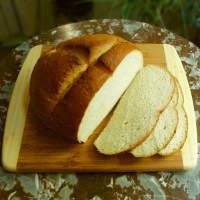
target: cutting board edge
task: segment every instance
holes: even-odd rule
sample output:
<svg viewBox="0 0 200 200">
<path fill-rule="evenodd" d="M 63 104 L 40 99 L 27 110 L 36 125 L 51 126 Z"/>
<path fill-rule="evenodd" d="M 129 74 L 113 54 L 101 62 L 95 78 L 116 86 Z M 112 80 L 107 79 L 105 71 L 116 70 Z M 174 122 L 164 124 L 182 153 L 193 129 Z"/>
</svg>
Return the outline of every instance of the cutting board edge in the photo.
<svg viewBox="0 0 200 200">
<path fill-rule="evenodd" d="M 173 61 L 173 63 L 176 62 L 176 65 L 179 65 L 179 73 L 175 73 L 179 75 L 180 76 L 176 76 L 180 84 L 181 88 L 184 88 L 184 94 L 183 92 L 184 98 L 184 107 L 187 113 L 188 119 L 190 122 L 190 126 L 188 127 L 188 131 L 191 137 L 187 137 L 186 141 L 184 145 L 181 150 L 183 162 L 183 169 L 186 170 L 190 170 L 194 168 L 197 164 L 197 155 L 198 151 L 197 142 L 197 132 L 195 114 L 194 108 L 193 101 L 189 84 L 186 74 L 181 61 L 177 52 L 174 46 L 167 44 L 163 44 L 164 47 L 166 59 L 167 64 L 173 75 L 173 73 L 174 69 L 170 58 L 172 54 L 177 57 L 176 61 Z M 192 148 L 187 148 L 190 146 Z M 190 156 L 192 155 L 193 157 Z"/>
<path fill-rule="evenodd" d="M 24 127 L 28 110 L 29 102 L 29 87 L 25 87 L 24 82 L 29 82 L 31 73 L 39 57 L 40 57 L 43 45 L 37 45 L 32 48 L 29 52 L 22 66 L 14 86 L 11 97 L 8 109 L 5 125 L 3 137 L 2 150 L 2 164 L 3 168 L 10 172 L 16 172 L 17 168 L 18 158 L 20 150 Z M 15 99 L 17 95 L 17 102 Z M 34 54 L 34 59 L 32 58 Z"/>
</svg>

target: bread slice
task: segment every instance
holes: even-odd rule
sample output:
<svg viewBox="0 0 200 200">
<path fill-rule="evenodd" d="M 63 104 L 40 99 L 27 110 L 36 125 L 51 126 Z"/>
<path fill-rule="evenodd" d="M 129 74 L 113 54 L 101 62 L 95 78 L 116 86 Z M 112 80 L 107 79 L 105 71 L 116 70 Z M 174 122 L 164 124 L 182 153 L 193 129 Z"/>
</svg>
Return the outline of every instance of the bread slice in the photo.
<svg viewBox="0 0 200 200">
<path fill-rule="evenodd" d="M 177 107 L 178 115 L 178 123 L 175 134 L 172 139 L 167 145 L 164 149 L 161 150 L 158 154 L 165 156 L 169 155 L 173 153 L 179 149 L 181 149 L 185 142 L 187 137 L 188 129 L 188 122 L 186 112 L 183 106 L 184 99 L 182 91 L 180 86 L 177 80 L 176 83 L 178 90 L 178 94 L 179 98 Z"/>
<path fill-rule="evenodd" d="M 110 155 L 115 154 L 126 151 L 136 146 L 141 143 L 144 139 L 148 137 L 153 130 L 159 118 L 160 114 L 167 106 L 171 100 L 175 90 L 175 86 L 174 81 L 171 75 L 168 71 L 163 68 L 153 65 L 149 65 L 138 72 L 131 84 L 126 91 L 119 102 L 108 124 L 95 141 L 94 144 L 100 153 Z"/>
<path fill-rule="evenodd" d="M 88 138 L 96 128 L 116 104 L 121 96 L 133 79 L 138 70 L 143 67 L 143 57 L 141 52 L 131 43 L 113 35 L 101 34 L 89 35 L 76 38 L 66 41 L 54 47 L 48 52 L 41 56 L 34 69 L 31 80 L 30 91 L 30 104 L 33 110 L 40 120 L 49 128 L 53 130 L 57 133 L 80 142 L 86 142 Z"/>
<path fill-rule="evenodd" d="M 169 143 L 173 137 L 178 123 L 178 113 L 176 107 L 178 99 L 178 95 L 177 90 L 176 90 L 170 103 L 167 107 L 161 114 L 155 128 L 147 139 L 143 141 L 140 145 L 130 151 L 136 157 L 149 157 L 155 155 Z"/>
</svg>

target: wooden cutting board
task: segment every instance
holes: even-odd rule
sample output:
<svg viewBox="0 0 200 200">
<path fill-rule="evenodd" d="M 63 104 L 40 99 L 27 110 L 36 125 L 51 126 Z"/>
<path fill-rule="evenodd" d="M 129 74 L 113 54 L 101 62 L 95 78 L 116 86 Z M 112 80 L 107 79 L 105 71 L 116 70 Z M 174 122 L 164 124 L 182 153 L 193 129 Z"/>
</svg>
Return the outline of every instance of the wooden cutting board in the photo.
<svg viewBox="0 0 200 200">
<path fill-rule="evenodd" d="M 181 150 L 170 156 L 164 157 L 158 155 L 148 158 L 136 158 L 128 153 L 124 153 L 113 156 L 108 156 L 98 153 L 93 144 L 94 139 L 108 122 L 109 116 L 105 119 L 90 138 L 88 142 L 84 144 L 77 144 L 53 133 L 42 125 L 37 119 L 32 111 L 29 107 L 29 85 L 31 73 L 35 64 L 42 53 L 48 47 L 40 45 L 31 49 L 25 60 L 15 85 L 10 102 L 5 127 L 3 140 L 2 163 L 5 169 L 9 171 L 20 172 L 93 172 L 119 172 L 154 171 L 173 171 L 189 169 L 195 167 L 197 160 L 197 135 L 195 118 L 192 98 L 186 75 L 176 50 L 172 46 L 164 44 L 137 44 L 143 53 L 144 57 L 144 64 L 157 64 L 163 67 L 167 67 L 178 80 L 182 88 L 185 100 L 184 106 L 187 113 L 189 122 L 188 137 L 184 146 Z"/>
</svg>

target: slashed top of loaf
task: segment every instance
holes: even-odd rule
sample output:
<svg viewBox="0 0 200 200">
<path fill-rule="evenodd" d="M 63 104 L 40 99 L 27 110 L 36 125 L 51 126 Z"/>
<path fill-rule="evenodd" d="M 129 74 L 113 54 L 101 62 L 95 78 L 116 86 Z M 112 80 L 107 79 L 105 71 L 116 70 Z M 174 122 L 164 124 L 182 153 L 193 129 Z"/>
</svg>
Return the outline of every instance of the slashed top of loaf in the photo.
<svg viewBox="0 0 200 200">
<path fill-rule="evenodd" d="M 95 141 L 95 145 L 100 152 L 106 154 L 114 154 L 122 152 L 130 149 L 134 147 L 140 143 L 151 133 L 155 126 L 158 120 L 160 113 L 166 108 L 172 97 L 174 92 L 174 83 L 173 79 L 171 75 L 168 71 L 163 68 L 153 65 L 149 65 L 138 72 L 134 79 L 122 97 L 115 110 L 108 124 Z"/>
<path fill-rule="evenodd" d="M 89 63 L 91 64 L 95 63 L 98 59 L 99 57 L 112 48 L 112 47 L 121 42 L 128 42 L 121 38 L 116 36 L 105 34 L 93 34 L 95 35 L 90 35 L 82 36 L 69 40 L 65 41 L 61 43 L 56 47 L 59 49 L 64 49 L 70 47 L 76 47 L 83 48 L 89 50 L 90 54 L 89 59 Z"/>
<path fill-rule="evenodd" d="M 76 80 L 85 72 L 88 66 L 86 59 L 81 58 L 84 57 L 88 57 L 87 52 L 81 49 L 78 49 L 76 54 L 71 50 L 67 51 L 61 50 L 58 51 L 54 49 L 48 52 L 40 57 L 37 63 L 37 67 L 35 67 L 32 76 L 30 90 L 31 88 L 31 94 L 34 93 L 34 95 L 31 95 L 31 101 L 39 103 L 37 99 L 38 97 L 43 105 L 41 106 L 46 113 L 51 113 L 59 100 L 63 98 L 63 97 L 71 87 Z"/>
</svg>

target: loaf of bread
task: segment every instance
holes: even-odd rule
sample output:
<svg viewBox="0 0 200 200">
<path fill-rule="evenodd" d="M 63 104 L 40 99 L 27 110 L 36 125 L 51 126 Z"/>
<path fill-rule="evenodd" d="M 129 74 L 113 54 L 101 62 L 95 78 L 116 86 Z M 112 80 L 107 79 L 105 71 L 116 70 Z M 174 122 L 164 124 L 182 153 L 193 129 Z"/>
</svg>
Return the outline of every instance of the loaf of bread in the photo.
<svg viewBox="0 0 200 200">
<path fill-rule="evenodd" d="M 157 66 L 149 65 L 148 66 L 139 71 L 119 102 L 108 124 L 95 141 L 94 144 L 100 153 L 110 155 L 115 154 L 129 150 L 137 146 L 143 142 L 152 133 L 156 126 L 162 113 L 169 104 L 175 92 L 175 84 L 173 78 L 169 72 L 163 68 Z M 171 114 L 173 114 L 174 123 L 170 129 L 170 131 L 174 131 L 174 127 L 176 126 L 177 122 L 177 111 L 173 108 L 176 101 L 172 106 L 164 115 L 165 121 L 169 120 Z M 165 128 L 162 123 L 159 127 L 159 132 Z M 172 138 L 173 134 L 169 137 Z"/>
<path fill-rule="evenodd" d="M 118 101 L 121 96 L 133 79 L 138 70 L 142 68 L 143 64 L 143 57 L 141 52 L 131 43 L 119 37 L 105 34 L 97 34 L 78 37 L 70 40 L 65 41 L 53 47 L 41 56 L 35 66 L 31 77 L 30 90 L 30 104 L 37 117 L 49 128 L 57 133 L 80 142 L 86 142 L 88 138 L 107 115 Z"/>
</svg>

